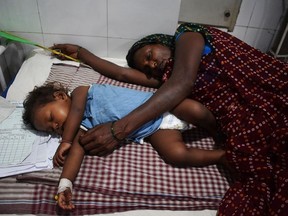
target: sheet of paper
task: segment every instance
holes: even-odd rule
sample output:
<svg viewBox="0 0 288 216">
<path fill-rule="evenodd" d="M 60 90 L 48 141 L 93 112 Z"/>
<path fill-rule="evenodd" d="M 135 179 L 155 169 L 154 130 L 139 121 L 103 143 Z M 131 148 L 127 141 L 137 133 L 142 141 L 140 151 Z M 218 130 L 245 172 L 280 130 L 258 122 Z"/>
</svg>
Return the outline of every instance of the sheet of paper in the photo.
<svg viewBox="0 0 288 216">
<path fill-rule="evenodd" d="M 35 131 L 27 129 L 24 125 L 22 121 L 22 114 L 23 108 L 16 108 L 11 115 L 4 120 L 0 125 L 0 166 L 10 165 L 14 164 L 18 164 L 20 163 L 31 154 L 32 150 L 32 146 L 37 136 Z"/>
<path fill-rule="evenodd" d="M 0 110 L 5 106 L 9 107 L 14 106 L 13 112 L 0 123 L 0 177 L 35 171 L 45 169 L 49 169 L 53 168 L 52 160 L 55 152 L 59 144 L 59 137 L 53 137 L 45 133 L 33 130 L 29 128 L 23 123 L 22 119 L 22 115 L 23 109 L 22 102 L 10 102 L 12 104 L 6 103 L 5 98 L 0 105 Z"/>
<path fill-rule="evenodd" d="M 0 97 L 0 123 L 5 120 L 8 116 L 10 116 L 15 109 L 16 107 L 16 105 L 11 103 L 3 98 L 4 97 Z"/>
<path fill-rule="evenodd" d="M 55 152 L 59 145 L 59 139 L 58 137 L 44 136 L 38 136 L 36 140 L 33 145 L 40 143 L 43 143 L 39 145 L 41 146 L 36 153 L 39 157 L 37 162 L 34 164 L 29 163 L 25 163 L 25 160 L 29 160 L 29 156 L 28 158 L 24 160 L 24 163 L 12 166 L 0 167 L 0 177 L 2 177 L 20 174 L 36 171 L 47 169 L 51 169 L 53 168 L 53 164 L 52 160 Z M 43 156 L 44 157 L 46 154 L 46 158 L 41 158 L 39 161 L 39 158 Z"/>
</svg>

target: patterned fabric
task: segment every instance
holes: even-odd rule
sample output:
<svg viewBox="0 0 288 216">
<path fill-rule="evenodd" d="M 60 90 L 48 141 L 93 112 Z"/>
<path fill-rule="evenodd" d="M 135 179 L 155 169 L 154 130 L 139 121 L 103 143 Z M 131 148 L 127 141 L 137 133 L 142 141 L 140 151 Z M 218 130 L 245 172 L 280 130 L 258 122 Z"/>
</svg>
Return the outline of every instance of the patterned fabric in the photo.
<svg viewBox="0 0 288 216">
<path fill-rule="evenodd" d="M 197 32 L 201 34 L 204 38 L 205 42 L 205 44 L 213 45 L 212 42 L 213 38 L 212 36 L 207 30 L 204 26 L 191 23 L 183 23 L 185 24 L 181 24 L 176 30 L 174 37 L 177 41 L 181 35 L 182 34 L 185 32 Z M 172 46 L 174 45 L 172 44 L 171 44 Z"/>
<path fill-rule="evenodd" d="M 214 51 L 202 59 L 194 89 L 191 96 L 205 105 L 213 112 L 221 126 L 221 130 L 226 134 L 227 138 L 225 145 L 228 159 L 232 167 L 240 173 L 240 180 L 228 190 L 220 206 L 219 215 L 287 215 L 288 209 L 288 168 L 288 73 L 288 65 L 260 52 L 229 34 L 216 29 L 207 27 L 206 32 L 202 35 L 209 35 L 205 39 L 211 41 Z M 187 31 L 206 31 L 202 28 L 191 28 L 190 24 L 178 28 Z M 211 35 L 213 40 L 209 39 Z"/>
<path fill-rule="evenodd" d="M 163 73 L 161 81 L 164 82 L 165 82 L 170 78 L 173 68 L 174 63 L 173 58 L 169 58 L 163 70 Z"/>
<path fill-rule="evenodd" d="M 120 148 L 107 157 L 96 157 L 86 156 L 73 186 L 73 200 L 76 208 L 70 215 L 96 214 L 117 212 L 140 209 L 169 210 L 190 210 L 217 209 L 221 200 L 228 188 L 231 180 L 227 171 L 214 165 L 203 168 L 176 168 L 166 164 L 152 147 L 151 145 L 137 145 L 133 143 Z M 54 169 L 17 176 L 17 180 L 13 177 L 0 179 L 0 213 L 5 214 L 28 214 L 67 215 L 56 207 L 54 196 L 57 191 L 57 185 L 61 173 L 61 169 Z M 78 68 L 64 65 L 53 65 L 47 81 L 60 81 L 64 83 L 72 90 L 79 85 L 89 85 L 92 80 L 98 83 L 116 85 L 144 91 L 155 91 L 155 89 L 116 81 L 100 75 L 91 69 L 83 66 Z M 183 137 L 188 146 L 206 149 L 214 149 L 214 142 L 203 130 L 195 127 L 183 133 Z"/>
</svg>

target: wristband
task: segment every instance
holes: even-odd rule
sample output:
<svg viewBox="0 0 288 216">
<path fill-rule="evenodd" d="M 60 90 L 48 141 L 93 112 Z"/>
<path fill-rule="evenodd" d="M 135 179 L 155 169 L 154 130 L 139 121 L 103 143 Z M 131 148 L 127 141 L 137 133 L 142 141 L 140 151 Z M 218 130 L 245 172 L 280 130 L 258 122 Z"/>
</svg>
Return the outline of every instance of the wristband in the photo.
<svg viewBox="0 0 288 216">
<path fill-rule="evenodd" d="M 68 188 L 72 191 L 73 188 L 72 183 L 69 179 L 65 178 L 61 178 L 59 183 L 58 188 L 57 194 L 58 194 L 64 191 Z"/>
<path fill-rule="evenodd" d="M 120 139 L 115 135 L 114 126 L 114 125 L 116 121 L 113 121 L 111 125 L 111 126 L 110 130 L 113 137 L 113 138 L 119 142 L 123 141 L 125 139 Z"/>
</svg>

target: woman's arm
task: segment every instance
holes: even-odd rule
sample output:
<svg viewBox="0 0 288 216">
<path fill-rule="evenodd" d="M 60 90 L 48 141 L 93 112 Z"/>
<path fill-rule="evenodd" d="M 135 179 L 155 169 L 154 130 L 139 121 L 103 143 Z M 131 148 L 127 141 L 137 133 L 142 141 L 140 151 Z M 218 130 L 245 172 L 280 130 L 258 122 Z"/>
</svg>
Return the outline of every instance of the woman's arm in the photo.
<svg viewBox="0 0 288 216">
<path fill-rule="evenodd" d="M 197 73 L 201 58 L 202 53 L 204 46 L 204 39 L 201 34 L 190 32 L 186 32 L 188 33 L 183 33 L 179 39 L 176 43 L 175 56 L 174 55 L 175 61 L 173 71 L 171 76 L 169 80 L 163 84 L 149 100 L 141 106 L 122 119 L 116 123 L 120 129 L 123 133 L 124 137 L 126 137 L 133 131 L 142 125 L 150 120 L 155 118 L 163 113 L 168 111 L 172 109 L 177 105 L 191 93 L 194 83 L 196 79 Z"/>
<path fill-rule="evenodd" d="M 124 139 L 132 132 L 145 123 L 167 111 L 171 110 L 185 98 L 187 97 L 193 88 L 204 47 L 204 37 L 199 33 L 187 32 L 182 34 L 176 43 L 175 56 L 174 54 L 175 61 L 172 74 L 169 80 L 163 84 L 153 96 L 145 103 L 120 120 L 115 123 L 113 128 L 114 134 L 119 139 Z M 83 146 L 90 154 L 99 156 L 111 153 L 117 144 L 117 140 L 113 139 L 111 132 L 111 123 L 107 123 L 94 128 L 88 131 L 85 136 L 80 138 L 80 142 Z"/>
<path fill-rule="evenodd" d="M 87 50 L 83 48 L 81 49 L 80 49 L 78 54 L 78 58 L 90 66 L 96 71 L 110 78 L 115 79 L 119 81 L 135 84 L 141 85 L 149 87 L 159 87 L 160 83 L 159 81 L 151 77 L 148 77 L 143 73 L 137 70 L 131 68 L 125 67 L 123 67 L 108 61 L 100 58 L 96 56 Z"/>
<path fill-rule="evenodd" d="M 68 44 L 57 44 L 50 48 L 55 49 L 60 49 L 64 53 L 74 58 L 78 59 L 84 63 L 92 67 L 96 71 L 103 75 L 116 80 L 129 83 L 141 85 L 149 87 L 153 87 L 155 88 L 159 87 L 161 83 L 156 79 L 152 77 L 148 77 L 143 73 L 137 70 L 127 67 L 123 67 L 103 59 L 96 56 L 86 49 L 76 45 Z"/>
</svg>

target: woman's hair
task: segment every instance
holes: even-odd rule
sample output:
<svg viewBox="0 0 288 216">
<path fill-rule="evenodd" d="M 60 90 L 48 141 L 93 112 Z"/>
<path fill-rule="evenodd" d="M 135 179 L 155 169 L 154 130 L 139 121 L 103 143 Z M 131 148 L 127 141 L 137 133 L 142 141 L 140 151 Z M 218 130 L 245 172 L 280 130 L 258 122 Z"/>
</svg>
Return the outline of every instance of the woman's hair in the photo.
<svg viewBox="0 0 288 216">
<path fill-rule="evenodd" d="M 147 45 L 156 44 L 158 44 L 163 45 L 169 47 L 173 52 L 174 48 L 174 37 L 170 35 L 162 34 L 153 34 L 143 38 L 132 45 L 132 46 L 129 50 L 126 56 L 127 63 L 129 67 L 134 68 L 135 68 L 134 56 L 136 52 L 137 51 L 141 48 Z"/>
<path fill-rule="evenodd" d="M 33 120 L 33 114 L 35 110 L 41 106 L 43 106 L 50 102 L 54 101 L 55 100 L 54 93 L 60 91 L 64 92 L 68 95 L 69 89 L 62 84 L 58 82 L 50 82 L 48 83 L 37 87 L 37 86 L 30 92 L 28 94 L 25 99 L 23 103 L 24 110 L 22 116 L 24 124 L 29 125 L 31 125 L 34 129 Z"/>
</svg>

